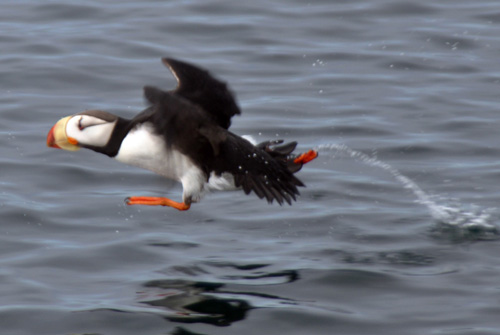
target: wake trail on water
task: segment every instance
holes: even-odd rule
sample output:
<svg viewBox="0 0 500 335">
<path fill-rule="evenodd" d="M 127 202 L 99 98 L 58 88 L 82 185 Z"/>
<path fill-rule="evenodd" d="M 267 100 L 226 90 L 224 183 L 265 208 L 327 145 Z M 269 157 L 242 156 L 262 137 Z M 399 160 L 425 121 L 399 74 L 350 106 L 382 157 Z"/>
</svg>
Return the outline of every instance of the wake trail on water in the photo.
<svg viewBox="0 0 500 335">
<path fill-rule="evenodd" d="M 318 151 L 334 151 L 346 154 L 352 158 L 369 166 L 380 168 L 394 177 L 406 189 L 410 190 L 417 198 L 416 202 L 423 205 L 428 209 L 430 214 L 439 224 L 462 229 L 468 232 L 472 232 L 484 234 L 490 234 L 499 235 L 498 228 L 490 222 L 493 221 L 492 216 L 494 209 L 483 209 L 467 210 L 462 204 L 446 205 L 437 203 L 434 199 L 412 180 L 402 174 L 395 168 L 389 164 L 368 155 L 362 152 L 354 150 L 343 144 L 321 144 L 314 149 Z"/>
</svg>

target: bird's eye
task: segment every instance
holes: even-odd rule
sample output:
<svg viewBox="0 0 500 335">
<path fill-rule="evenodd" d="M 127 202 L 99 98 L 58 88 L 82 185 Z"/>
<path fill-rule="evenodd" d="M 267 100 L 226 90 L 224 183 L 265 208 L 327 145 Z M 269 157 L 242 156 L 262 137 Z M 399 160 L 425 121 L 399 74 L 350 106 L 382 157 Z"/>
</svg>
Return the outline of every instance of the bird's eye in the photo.
<svg viewBox="0 0 500 335">
<path fill-rule="evenodd" d="M 82 124 L 83 117 L 81 117 L 78 122 L 78 126 L 79 130 L 83 130 L 84 128 Z"/>
</svg>

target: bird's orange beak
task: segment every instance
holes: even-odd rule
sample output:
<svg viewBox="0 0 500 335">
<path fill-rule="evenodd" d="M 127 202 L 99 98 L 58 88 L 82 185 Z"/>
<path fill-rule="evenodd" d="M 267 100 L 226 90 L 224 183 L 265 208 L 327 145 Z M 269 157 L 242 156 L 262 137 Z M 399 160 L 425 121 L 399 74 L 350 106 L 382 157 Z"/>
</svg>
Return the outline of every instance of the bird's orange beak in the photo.
<svg viewBox="0 0 500 335">
<path fill-rule="evenodd" d="M 68 122 L 73 116 L 69 116 L 59 120 L 56 124 L 52 127 L 47 136 L 47 146 L 54 148 L 67 150 L 72 151 L 76 151 L 80 149 L 78 145 L 78 141 L 73 138 L 67 136 L 66 131 L 66 126 Z"/>
</svg>

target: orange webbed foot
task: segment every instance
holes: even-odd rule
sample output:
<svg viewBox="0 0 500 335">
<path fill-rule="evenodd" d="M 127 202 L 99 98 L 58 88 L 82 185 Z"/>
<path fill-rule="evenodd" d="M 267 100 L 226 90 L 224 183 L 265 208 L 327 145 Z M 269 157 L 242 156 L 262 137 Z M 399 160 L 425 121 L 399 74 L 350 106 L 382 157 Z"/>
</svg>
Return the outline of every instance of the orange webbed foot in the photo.
<svg viewBox="0 0 500 335">
<path fill-rule="evenodd" d="M 183 211 L 190 209 L 190 205 L 183 202 L 177 202 L 167 198 L 161 197 L 153 197 L 137 196 L 133 196 L 125 199 L 126 205 L 138 205 L 161 206 L 166 206 L 174 208 Z"/>
<path fill-rule="evenodd" d="M 299 164 L 305 164 L 313 160 L 318 157 L 318 152 L 314 150 L 310 150 L 304 153 L 303 153 L 294 159 L 294 163 Z"/>
</svg>

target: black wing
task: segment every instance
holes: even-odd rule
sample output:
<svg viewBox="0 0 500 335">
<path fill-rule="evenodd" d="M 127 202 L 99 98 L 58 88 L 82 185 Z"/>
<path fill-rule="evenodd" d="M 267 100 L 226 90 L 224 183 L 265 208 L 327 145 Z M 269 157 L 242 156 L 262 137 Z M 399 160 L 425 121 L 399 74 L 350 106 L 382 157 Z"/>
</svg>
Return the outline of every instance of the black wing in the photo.
<svg viewBox="0 0 500 335">
<path fill-rule="evenodd" d="M 294 176 L 292 171 L 288 168 L 286 160 L 281 157 L 274 157 L 269 153 L 259 147 L 255 146 L 246 140 L 232 133 L 228 132 L 227 138 L 220 143 L 220 155 L 215 157 L 212 170 L 219 174 L 225 172 L 231 173 L 234 177 L 236 186 L 241 187 L 247 195 L 252 191 L 260 198 L 265 198 L 271 204 L 275 199 L 280 205 L 285 201 L 289 204 L 299 195 L 298 186 L 305 186 L 302 182 Z"/>
<path fill-rule="evenodd" d="M 185 62 L 169 58 L 163 58 L 162 61 L 170 70 L 178 81 L 178 87 L 172 93 L 180 96 L 199 106 L 208 113 L 213 120 L 221 127 L 228 129 L 231 123 L 231 117 L 237 114 L 242 114 L 236 102 L 233 94 L 224 82 L 222 82 L 215 78 L 207 71 Z"/>
<path fill-rule="evenodd" d="M 275 199 L 280 205 L 285 201 L 290 204 L 299 193 L 297 186 L 305 186 L 299 179 L 294 176 L 292 170 L 287 167 L 287 161 L 282 156 L 291 152 L 296 144 L 281 147 L 282 153 L 278 154 L 278 150 L 273 152 L 269 150 L 267 143 L 256 147 L 246 140 L 230 132 L 219 125 L 199 107 L 171 93 L 147 86 L 144 90 L 146 99 L 152 104 L 138 119 L 145 118 L 152 122 L 157 132 L 165 138 L 168 144 L 189 157 L 205 171 L 208 180 L 210 173 L 214 172 L 218 175 L 227 172 L 234 176 L 236 187 L 242 187 L 246 195 L 253 191 L 260 198 L 264 198 L 271 203 Z"/>
</svg>

